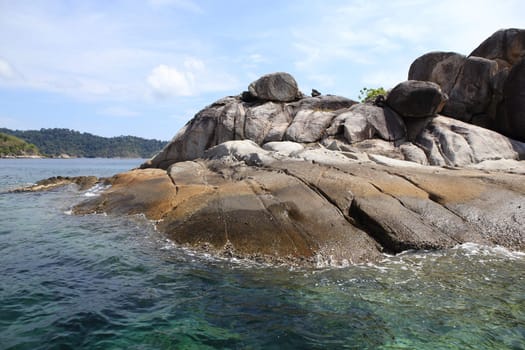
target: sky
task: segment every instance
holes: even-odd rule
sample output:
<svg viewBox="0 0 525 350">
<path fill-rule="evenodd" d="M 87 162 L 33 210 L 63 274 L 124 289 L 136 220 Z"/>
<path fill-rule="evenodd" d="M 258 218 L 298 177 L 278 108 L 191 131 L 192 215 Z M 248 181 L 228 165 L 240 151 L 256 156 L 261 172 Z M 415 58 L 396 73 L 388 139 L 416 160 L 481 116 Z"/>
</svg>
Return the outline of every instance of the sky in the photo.
<svg viewBox="0 0 525 350">
<path fill-rule="evenodd" d="M 265 74 L 281 71 L 290 73 L 297 80 L 300 90 L 308 95 L 313 87 L 321 92 L 357 99 L 360 88 L 391 88 L 406 79 L 410 64 L 418 57 L 430 51 L 453 51 L 467 55 L 495 31 L 504 28 L 525 28 L 525 2 L 521 0 L 395 0 L 385 1 L 359 0 L 289 1 L 185 0 L 91 0 L 0 0 L 0 127 L 23 130 L 46 128 L 66 128 L 108 137 L 126 135 L 168 140 L 198 111 L 222 97 L 242 93 L 252 81 Z"/>
</svg>

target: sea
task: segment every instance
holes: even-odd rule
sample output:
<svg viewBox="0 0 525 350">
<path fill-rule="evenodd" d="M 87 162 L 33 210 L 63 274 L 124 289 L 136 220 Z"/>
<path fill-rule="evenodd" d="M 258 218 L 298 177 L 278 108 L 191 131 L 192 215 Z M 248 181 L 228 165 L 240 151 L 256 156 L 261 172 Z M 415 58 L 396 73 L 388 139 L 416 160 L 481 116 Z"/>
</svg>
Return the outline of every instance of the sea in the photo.
<svg viewBox="0 0 525 350">
<path fill-rule="evenodd" d="M 81 193 L 73 186 L 40 193 L 8 193 L 12 189 L 47 177 L 86 175 L 107 176 L 136 167 L 144 161 L 140 159 L 0 159 L 0 349 L 392 349 L 525 349 L 525 254 L 498 247 L 464 244 L 445 251 L 408 251 L 395 256 L 386 256 L 379 262 L 342 267 L 330 266 L 320 261 L 318 267 L 306 268 L 266 265 L 244 260 L 221 258 L 193 251 L 173 243 L 142 216 L 119 217 L 101 214 L 78 216 L 70 214 L 72 206 L 98 193 L 99 187 Z"/>
</svg>

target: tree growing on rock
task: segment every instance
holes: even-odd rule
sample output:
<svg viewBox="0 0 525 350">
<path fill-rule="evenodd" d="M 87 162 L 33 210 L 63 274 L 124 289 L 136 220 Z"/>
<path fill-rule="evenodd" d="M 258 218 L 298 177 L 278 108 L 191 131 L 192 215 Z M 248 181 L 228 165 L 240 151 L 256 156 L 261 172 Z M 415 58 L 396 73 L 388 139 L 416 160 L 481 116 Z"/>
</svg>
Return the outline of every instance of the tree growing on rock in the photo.
<svg viewBox="0 0 525 350">
<path fill-rule="evenodd" d="M 375 88 L 370 88 L 364 87 L 360 90 L 358 98 L 361 103 L 372 102 L 373 102 L 380 96 L 384 96 L 386 99 L 387 92 L 383 87 Z"/>
</svg>

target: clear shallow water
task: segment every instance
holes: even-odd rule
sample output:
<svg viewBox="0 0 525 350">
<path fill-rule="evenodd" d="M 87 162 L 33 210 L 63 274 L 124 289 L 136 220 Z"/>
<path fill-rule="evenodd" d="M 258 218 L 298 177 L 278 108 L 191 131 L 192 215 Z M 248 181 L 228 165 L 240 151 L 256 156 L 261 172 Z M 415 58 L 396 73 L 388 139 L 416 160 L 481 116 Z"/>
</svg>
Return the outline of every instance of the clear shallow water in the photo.
<svg viewBox="0 0 525 350">
<path fill-rule="evenodd" d="M 343 268 L 295 269 L 267 266 L 200 256 L 174 246 L 141 217 L 117 218 L 100 215 L 74 216 L 65 213 L 85 196 L 70 187 L 62 190 L 44 193 L 0 194 L 0 349 L 340 349 L 525 349 L 525 255 L 500 249 L 466 245 L 444 252 L 408 252 L 396 257 L 386 257 L 382 263 Z M 93 175 L 106 176 L 137 166 L 142 160 L 0 160 L 0 191 L 55 175 Z"/>
</svg>

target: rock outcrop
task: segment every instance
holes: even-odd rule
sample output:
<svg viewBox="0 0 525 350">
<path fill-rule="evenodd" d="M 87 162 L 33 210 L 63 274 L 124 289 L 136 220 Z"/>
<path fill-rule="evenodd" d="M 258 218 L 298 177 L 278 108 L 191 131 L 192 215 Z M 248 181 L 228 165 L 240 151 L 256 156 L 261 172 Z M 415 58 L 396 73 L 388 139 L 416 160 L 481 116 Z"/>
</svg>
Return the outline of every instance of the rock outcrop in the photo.
<svg viewBox="0 0 525 350">
<path fill-rule="evenodd" d="M 525 141 L 525 101 L 523 97 L 525 45 L 525 30 L 517 29 L 499 30 L 486 40 L 467 57 L 458 53 L 444 52 L 434 52 L 423 55 L 414 61 L 409 70 L 408 79 L 434 82 L 440 85 L 443 92 L 447 94 L 449 98 L 441 113 L 450 117 L 488 128 L 520 141 Z"/>
<path fill-rule="evenodd" d="M 475 51 L 488 57 L 463 56 L 453 53 L 430 53 L 419 58 L 410 66 L 409 81 L 398 84 L 384 100 L 373 103 L 359 103 L 344 97 L 325 95 L 306 97 L 300 93 L 293 77 L 285 73 L 269 74 L 249 85 L 248 92 L 218 100 L 196 114 L 161 152 L 138 169 L 112 177 L 112 188 L 74 208 L 75 213 L 107 212 L 120 215 L 142 213 L 156 222 L 157 228 L 177 243 L 223 255 L 297 264 L 344 264 L 376 260 L 385 252 L 394 254 L 407 249 L 442 249 L 466 242 L 501 245 L 513 249 L 525 249 L 525 163 L 525 144 L 479 125 L 499 125 L 521 129 L 507 135 L 522 135 L 522 97 L 525 93 L 520 31 L 495 36 L 505 38 L 511 47 L 488 42 Z"/>
<path fill-rule="evenodd" d="M 100 179 L 95 176 L 76 176 L 72 177 L 64 176 L 55 176 L 45 179 L 41 180 L 34 184 L 28 186 L 16 188 L 10 191 L 15 193 L 24 192 L 39 192 L 52 190 L 69 185 L 76 185 L 80 191 L 84 191 L 90 188 L 99 183 L 103 183 L 105 179 Z"/>
<path fill-rule="evenodd" d="M 381 253 L 397 253 L 407 249 L 440 249 L 466 242 L 497 244 L 513 248 L 525 248 L 524 226 L 525 187 L 520 175 L 425 167 L 409 162 L 392 163 L 386 166 L 352 159 L 343 152 L 324 149 L 292 151 L 288 156 L 280 152 L 264 150 L 251 140 L 225 142 L 208 150 L 202 159 L 173 163 L 166 172 L 159 169 L 135 170 L 113 178 L 113 187 L 99 197 L 93 198 L 75 208 L 76 213 L 105 212 L 120 215 L 126 213 L 145 213 L 149 219 L 159 220 L 156 227 L 176 243 L 221 254 L 265 261 L 315 265 L 321 262 L 340 265 L 375 260 L 381 257 Z"/>
</svg>

